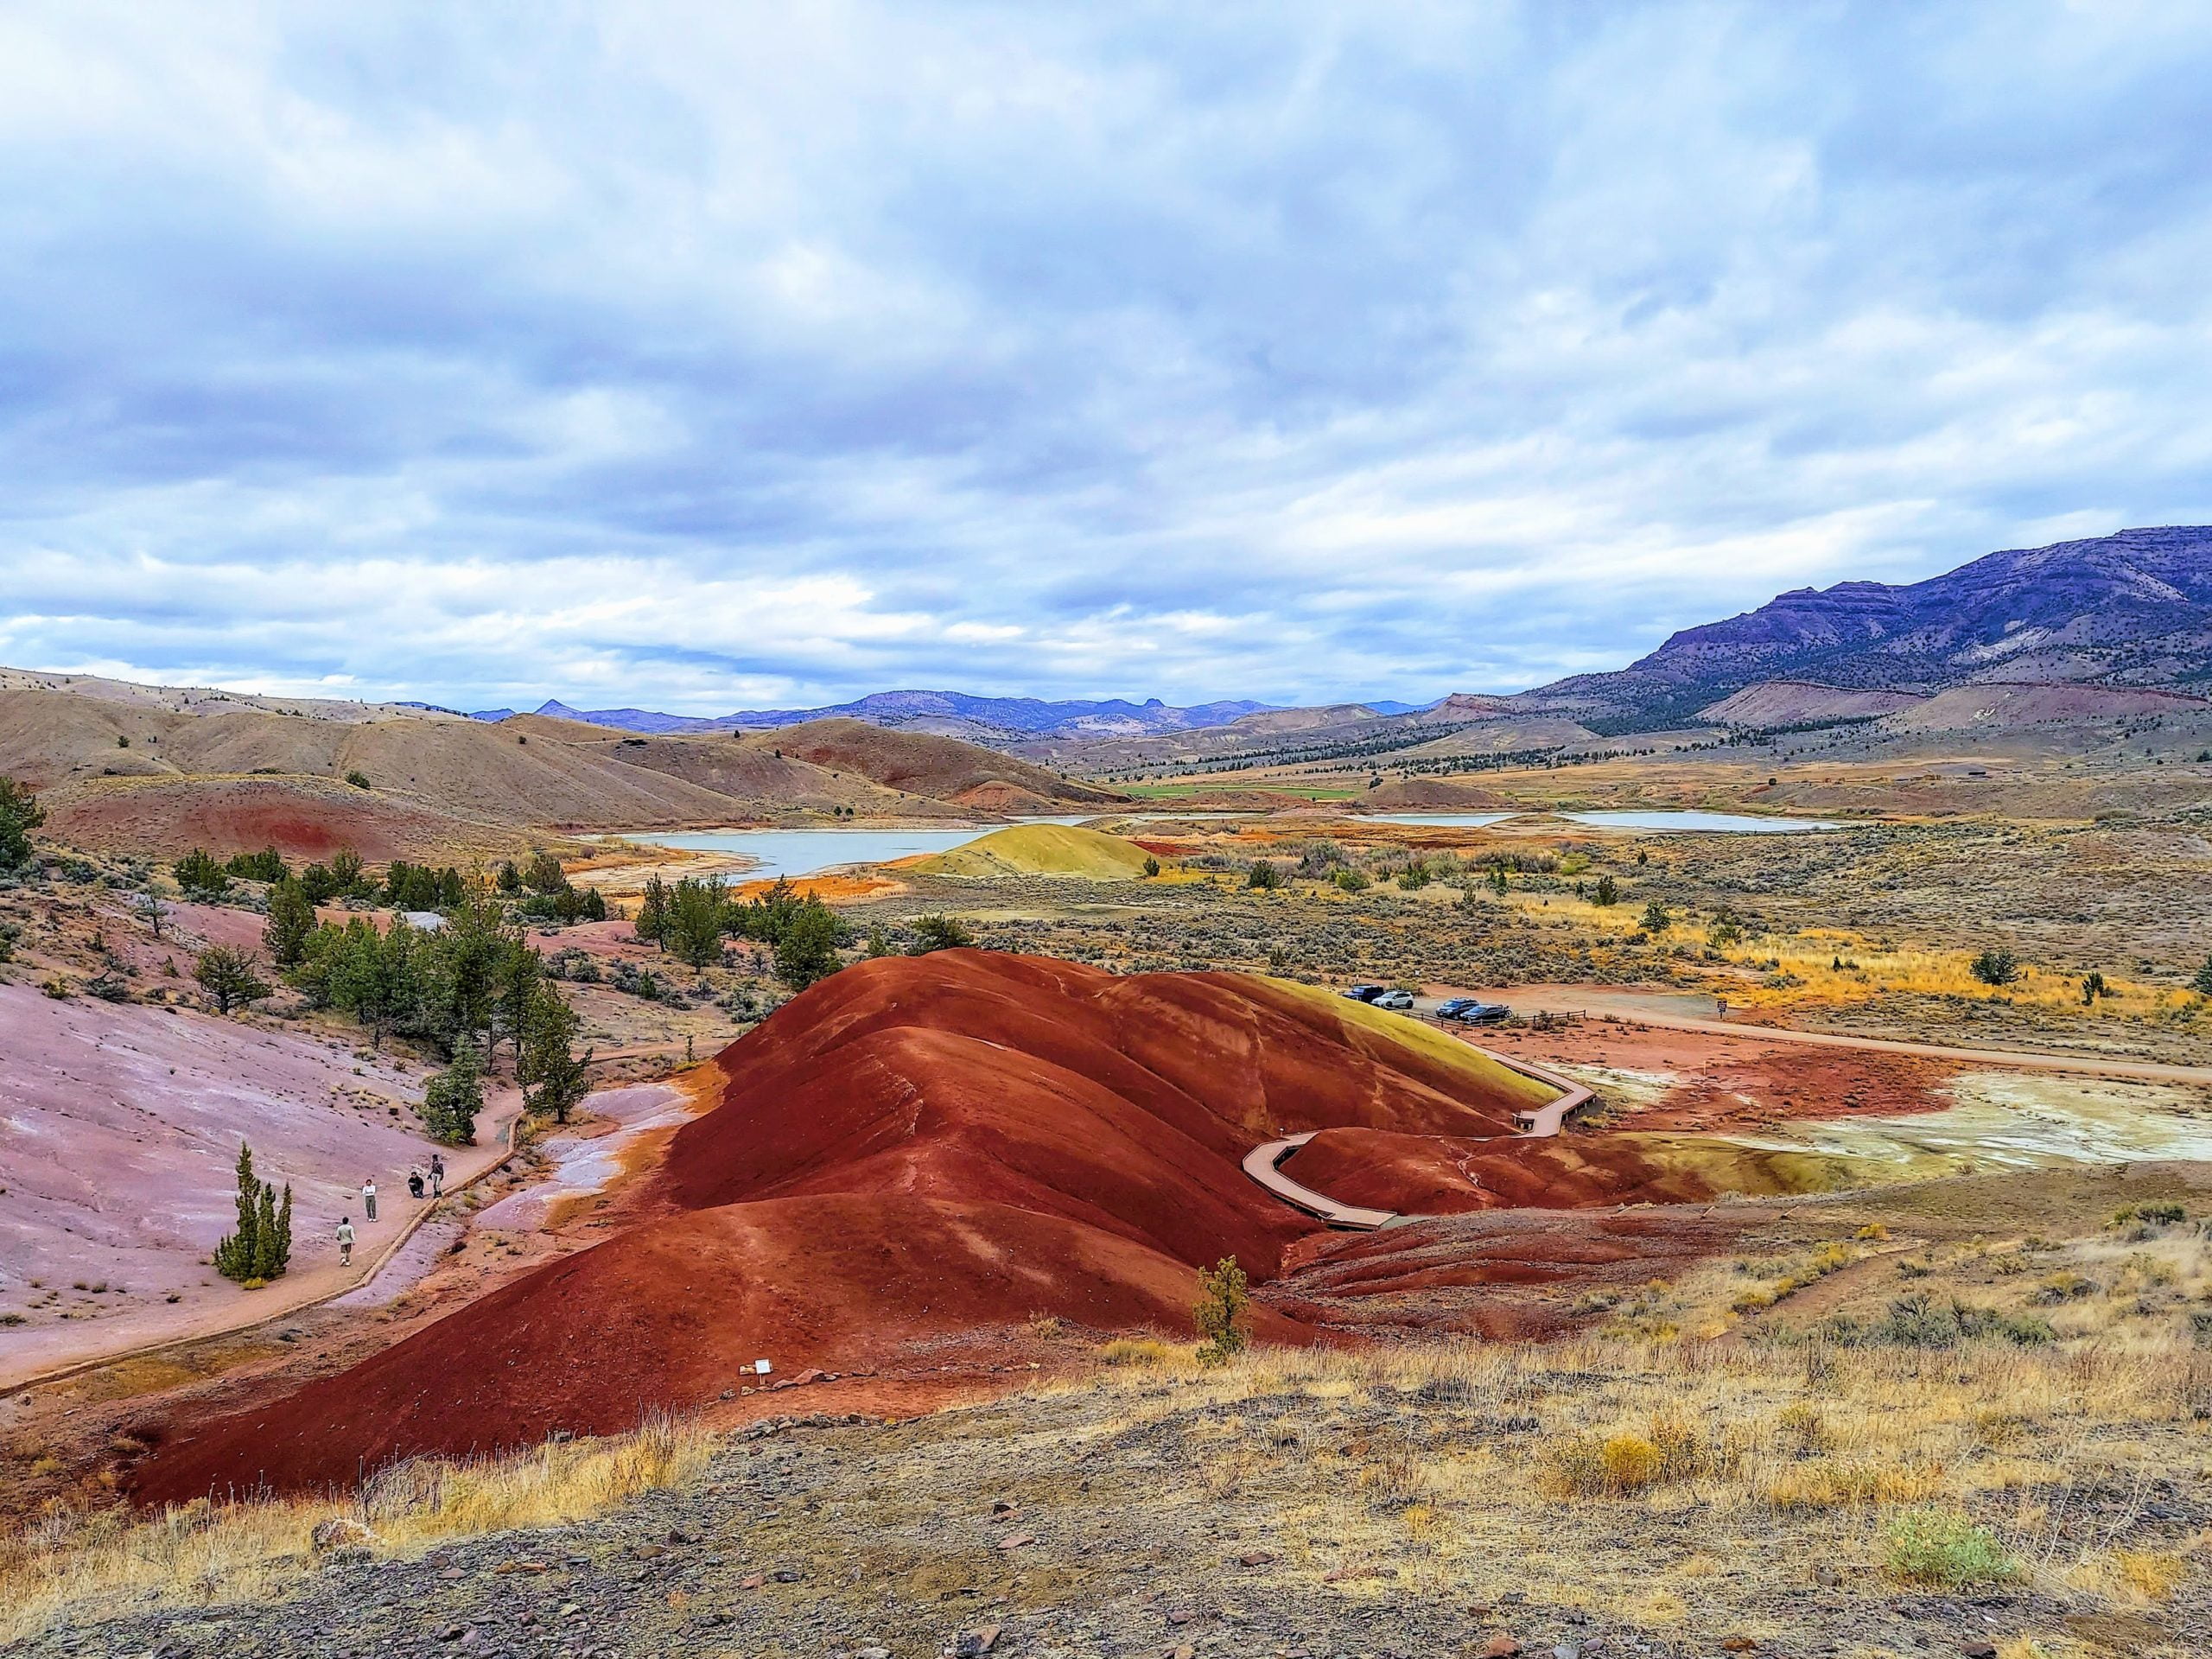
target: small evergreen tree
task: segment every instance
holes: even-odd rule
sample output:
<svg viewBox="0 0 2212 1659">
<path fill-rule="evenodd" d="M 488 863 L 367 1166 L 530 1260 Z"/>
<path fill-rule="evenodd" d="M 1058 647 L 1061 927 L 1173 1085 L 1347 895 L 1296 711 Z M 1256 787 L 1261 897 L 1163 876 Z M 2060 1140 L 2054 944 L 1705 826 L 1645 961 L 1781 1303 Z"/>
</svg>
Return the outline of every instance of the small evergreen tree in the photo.
<svg viewBox="0 0 2212 1659">
<path fill-rule="evenodd" d="M 633 922 L 633 930 L 639 938 L 657 942 L 662 938 L 668 919 L 669 900 L 668 889 L 658 874 L 648 876 L 638 914 Z"/>
<path fill-rule="evenodd" d="M 1147 878 L 1157 877 L 1161 872 L 1161 865 L 1157 856 L 1147 856 L 1143 864 L 1143 874 Z"/>
<path fill-rule="evenodd" d="M 292 1194 L 288 1183 L 280 1205 L 273 1185 L 260 1180 L 255 1171 L 249 1146 L 243 1143 L 237 1165 L 236 1230 L 217 1243 L 213 1260 L 219 1273 L 244 1285 L 255 1286 L 282 1275 L 288 1267 L 291 1241 Z"/>
<path fill-rule="evenodd" d="M 483 1110 L 482 1064 L 473 1039 L 464 1035 L 456 1046 L 452 1063 L 429 1083 L 420 1114 L 432 1139 L 444 1145 L 460 1146 L 474 1144 L 475 1117 Z"/>
<path fill-rule="evenodd" d="M 795 990 L 804 990 L 837 971 L 841 965 L 837 953 L 844 929 L 836 914 L 810 894 L 783 931 L 775 946 L 776 970 L 779 977 Z"/>
<path fill-rule="evenodd" d="M 264 933 L 264 945 L 274 963 L 282 969 L 295 966 L 302 959 L 308 938 L 316 925 L 315 908 L 300 882 L 287 876 L 278 879 L 270 893 L 268 917 Z"/>
<path fill-rule="evenodd" d="M 1592 902 L 1601 907 L 1611 907 L 1618 902 L 1621 895 L 1616 878 L 1610 874 L 1603 874 L 1596 882 Z"/>
<path fill-rule="evenodd" d="M 33 792 L 10 778 L 0 774 L 0 870 L 10 870 L 31 862 L 32 850 L 29 832 L 45 823 L 45 812 Z"/>
<path fill-rule="evenodd" d="M 681 879 L 667 897 L 660 939 L 663 948 L 694 969 L 703 969 L 721 958 L 722 937 L 729 918 L 725 885 L 718 876 L 697 880 L 688 877 Z"/>
<path fill-rule="evenodd" d="M 1248 1276 L 1234 1257 L 1224 1257 L 1213 1269 L 1200 1271 L 1201 1298 L 1192 1309 L 1193 1320 L 1202 1341 L 1195 1357 L 1202 1366 L 1222 1365 L 1248 1345 L 1249 1335 L 1239 1322 L 1249 1300 Z"/>
<path fill-rule="evenodd" d="M 218 1014 L 227 1014 L 233 1007 L 269 996 L 271 987 L 259 977 L 251 956 L 233 947 L 214 945 L 201 953 L 195 963 L 194 977 L 214 1001 Z"/>
<path fill-rule="evenodd" d="M 1641 919 L 1641 925 L 1645 932 L 1656 934 L 1666 932 L 1671 925 L 1672 918 L 1665 906 L 1656 899 L 1648 902 Z"/>
<path fill-rule="evenodd" d="M 524 1106 L 533 1113 L 551 1115 L 557 1122 L 567 1123 L 570 1112 L 590 1092 L 587 1071 L 594 1052 L 588 1048 L 579 1057 L 574 1052 L 574 1039 L 582 1022 L 550 983 L 541 985 L 526 1021 L 517 1071 L 524 1086 Z"/>
<path fill-rule="evenodd" d="M 2208 957 L 2207 960 L 2200 968 L 2191 982 L 2192 988 L 2199 995 L 2212 998 L 2212 957 Z"/>
<path fill-rule="evenodd" d="M 229 891 L 230 878 L 224 867 L 203 849 L 195 849 L 173 865 L 174 873 L 181 887 L 188 898 L 207 901 L 220 898 Z"/>
</svg>

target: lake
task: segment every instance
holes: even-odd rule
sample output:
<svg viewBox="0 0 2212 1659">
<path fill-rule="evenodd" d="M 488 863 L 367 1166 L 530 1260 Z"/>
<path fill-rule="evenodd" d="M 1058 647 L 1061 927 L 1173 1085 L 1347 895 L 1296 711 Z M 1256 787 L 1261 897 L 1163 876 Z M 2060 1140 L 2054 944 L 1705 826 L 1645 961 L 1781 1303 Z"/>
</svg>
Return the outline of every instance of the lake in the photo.
<svg viewBox="0 0 2212 1659">
<path fill-rule="evenodd" d="M 747 880 L 810 875 L 845 866 L 882 863 L 906 857 L 947 851 L 1005 825 L 968 825 L 957 827 L 732 830 L 693 832 L 626 833 L 621 840 L 679 849 L 739 853 L 758 861 L 741 875 Z M 1084 816 L 1025 818 L 1018 822 L 1072 824 L 1086 822 Z"/>
</svg>

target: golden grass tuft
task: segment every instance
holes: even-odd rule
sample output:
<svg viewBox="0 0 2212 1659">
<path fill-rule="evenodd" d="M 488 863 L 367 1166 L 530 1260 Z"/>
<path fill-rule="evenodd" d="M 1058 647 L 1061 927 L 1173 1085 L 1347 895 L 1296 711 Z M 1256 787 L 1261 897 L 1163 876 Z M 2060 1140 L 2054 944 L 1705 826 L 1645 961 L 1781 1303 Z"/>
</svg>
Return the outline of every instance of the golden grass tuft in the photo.
<svg viewBox="0 0 2212 1659">
<path fill-rule="evenodd" d="M 656 1416 L 631 1434 L 545 1445 L 508 1458 L 465 1460 L 417 1458 L 373 1476 L 354 1500 L 267 1498 L 218 1505 L 202 1500 L 137 1519 L 124 1510 L 56 1510 L 0 1541 L 0 1642 L 14 1642 L 135 1602 L 202 1605 L 275 1596 L 305 1571 L 312 1559 L 311 1534 L 327 1522 L 350 1521 L 367 1529 L 377 1553 L 406 1557 L 450 1536 L 575 1523 L 647 1491 L 681 1484 L 705 1468 L 716 1439 L 693 1420 Z"/>
</svg>

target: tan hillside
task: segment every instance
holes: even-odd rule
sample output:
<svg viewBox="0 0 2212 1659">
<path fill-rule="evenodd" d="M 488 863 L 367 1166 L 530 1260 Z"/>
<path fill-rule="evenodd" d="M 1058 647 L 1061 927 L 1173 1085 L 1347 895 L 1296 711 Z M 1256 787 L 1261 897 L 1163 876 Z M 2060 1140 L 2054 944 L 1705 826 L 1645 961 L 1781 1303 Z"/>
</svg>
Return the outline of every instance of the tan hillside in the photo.
<svg viewBox="0 0 2212 1659">
<path fill-rule="evenodd" d="M 815 721 L 744 738 L 744 745 L 842 773 L 855 773 L 888 788 L 950 801 L 963 801 L 967 793 L 992 785 L 1011 786 L 1051 804 L 1111 804 L 1128 798 L 1112 791 L 1075 783 L 1043 767 L 952 739 L 906 730 L 887 729 L 854 719 Z"/>
<path fill-rule="evenodd" d="M 0 771 L 41 792 L 57 837 L 86 846 L 171 854 L 199 843 L 227 851 L 271 844 L 307 855 L 346 843 L 370 856 L 422 856 L 442 848 L 484 850 L 512 845 L 528 833 L 718 827 L 827 815 L 881 819 L 1012 816 L 1122 798 L 954 740 L 835 721 L 756 738 L 719 733 L 650 737 L 533 715 L 491 724 L 433 712 L 315 704 L 292 714 L 227 696 L 100 682 L 90 690 L 46 686 L 45 677 L 14 671 L 0 696 Z"/>
<path fill-rule="evenodd" d="M 1885 690 L 1855 690 L 1799 680 L 1774 680 L 1749 686 L 1700 710 L 1700 718 L 1718 723 L 1749 727 L 1776 727 L 1805 721 L 1871 718 L 1897 713 L 1927 701 L 1923 694 Z"/>
</svg>

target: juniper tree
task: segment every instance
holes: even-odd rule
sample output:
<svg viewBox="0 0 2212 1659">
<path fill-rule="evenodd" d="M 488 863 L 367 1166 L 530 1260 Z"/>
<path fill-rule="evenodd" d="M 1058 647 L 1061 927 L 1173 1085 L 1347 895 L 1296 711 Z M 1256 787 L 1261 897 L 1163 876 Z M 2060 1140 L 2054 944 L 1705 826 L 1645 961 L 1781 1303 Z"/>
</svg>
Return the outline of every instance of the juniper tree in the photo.
<svg viewBox="0 0 2212 1659">
<path fill-rule="evenodd" d="M 219 1014 L 226 1014 L 235 1007 L 269 996 L 272 987 L 259 977 L 251 957 L 243 951 L 230 946 L 214 945 L 201 953 L 195 963 L 194 977 L 213 1000 Z"/>
<path fill-rule="evenodd" d="M 420 1112 L 429 1136 L 441 1144 L 460 1146 L 474 1144 L 475 1117 L 483 1109 L 481 1060 L 472 1039 L 464 1035 L 458 1043 L 451 1064 L 429 1083 Z"/>
<path fill-rule="evenodd" d="M 316 924 L 315 908 L 300 882 L 288 876 L 278 879 L 270 893 L 268 917 L 264 933 L 264 944 L 273 962 L 281 968 L 289 968 L 300 963 Z"/>
</svg>

